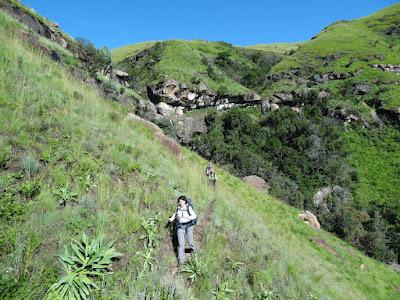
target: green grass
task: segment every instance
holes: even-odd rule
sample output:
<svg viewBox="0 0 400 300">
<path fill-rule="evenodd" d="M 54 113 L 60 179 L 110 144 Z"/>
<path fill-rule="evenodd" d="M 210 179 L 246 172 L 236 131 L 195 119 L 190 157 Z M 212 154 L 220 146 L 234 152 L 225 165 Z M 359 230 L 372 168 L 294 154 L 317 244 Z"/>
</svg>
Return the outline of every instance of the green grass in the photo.
<svg viewBox="0 0 400 300">
<path fill-rule="evenodd" d="M 275 52 L 279 54 L 283 55 L 287 54 L 292 51 L 293 52 L 297 50 L 302 43 L 303 42 L 296 42 L 292 43 L 281 43 L 261 44 L 247 46 L 244 47 L 246 48 L 258 50 Z"/>
<path fill-rule="evenodd" d="M 133 56 L 138 53 L 152 46 L 157 42 L 154 41 L 146 41 L 148 42 L 143 42 L 125 46 L 113 49 L 112 48 L 111 54 L 112 52 L 112 61 L 116 63 L 117 63 L 130 56 Z"/>
<path fill-rule="evenodd" d="M 1 299 L 42 299 L 51 285 L 60 278 L 56 255 L 61 254 L 63 247 L 85 232 L 92 237 L 103 234 L 110 240 L 114 240 L 116 250 L 124 256 L 113 264 L 114 274 L 106 277 L 99 283 L 101 290 L 94 296 L 98 299 L 126 299 L 151 297 L 159 300 L 162 296 L 175 294 L 175 299 L 212 299 L 217 283 L 228 282 L 235 299 L 252 299 L 262 292 L 261 284 L 281 299 L 311 299 L 311 294 L 320 299 L 395 299 L 399 297 L 400 275 L 385 265 L 367 257 L 337 238 L 323 231 L 315 232 L 297 219 L 298 210 L 252 188 L 218 167 L 219 180 L 215 192 L 202 175 L 207 162 L 189 150 L 183 149 L 184 160 L 179 161 L 142 125 L 126 119 L 127 107 L 100 98 L 98 92 L 72 77 L 62 66 L 39 54 L 16 38 L 12 28 L 17 25 L 0 11 L 0 113 L 1 127 L 0 144 L 7 158 L 0 171 L 2 190 L 13 195 L 10 205 L 23 207 L 22 212 L 0 220 L 0 269 L 5 270 L 0 277 Z M 193 197 L 196 211 L 199 217 L 195 235 L 201 257 L 207 260 L 211 276 L 196 280 L 189 286 L 185 274 L 171 275 L 177 263 L 169 245 L 168 230 L 160 225 L 160 245 L 154 248 L 155 270 L 142 272 L 143 262 L 138 255 L 144 248 L 142 222 L 158 214 L 162 224 L 174 212 L 177 195 L 182 192 Z M 18 188 L 28 179 L 23 170 L 29 170 L 30 178 L 40 184 L 40 192 L 31 199 L 23 200 Z M 63 207 L 58 204 L 57 191 L 67 185 L 70 192 L 77 193 L 76 199 Z M 313 236 L 322 238 L 335 250 L 334 254 L 312 241 Z M 227 257 L 243 264 L 239 271 L 233 271 Z M 368 267 L 364 272 L 360 268 L 361 263 Z"/>
</svg>

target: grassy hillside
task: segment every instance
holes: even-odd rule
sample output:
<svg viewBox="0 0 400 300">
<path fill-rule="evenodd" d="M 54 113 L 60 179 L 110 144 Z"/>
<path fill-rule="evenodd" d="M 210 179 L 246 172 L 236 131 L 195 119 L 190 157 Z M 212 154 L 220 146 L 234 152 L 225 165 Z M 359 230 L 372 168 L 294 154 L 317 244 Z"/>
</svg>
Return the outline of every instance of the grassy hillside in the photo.
<svg viewBox="0 0 400 300">
<path fill-rule="evenodd" d="M 302 43 L 300 42 L 297 42 L 293 43 L 281 43 L 261 44 L 252 45 L 248 46 L 245 46 L 245 48 L 267 51 L 275 52 L 282 55 L 288 54 L 292 51 L 293 52 L 297 50 Z"/>
<path fill-rule="evenodd" d="M 338 73 L 356 73 L 356 76 L 345 80 L 333 81 L 319 85 L 321 89 L 326 89 L 335 93 L 335 98 L 340 98 L 347 88 L 358 83 L 367 83 L 374 84 L 370 93 L 365 98 L 376 96 L 382 99 L 384 108 L 389 109 L 400 106 L 398 94 L 400 88 L 395 84 L 400 79 L 395 72 L 385 72 L 373 68 L 372 64 L 397 64 L 400 60 L 400 35 L 390 34 L 396 28 L 400 14 L 400 4 L 396 4 L 371 16 L 351 21 L 339 21 L 327 27 L 313 39 L 302 44 L 294 54 L 286 58 L 272 68 L 271 74 L 277 74 L 295 72 L 298 76 L 309 77 L 316 74 L 322 74 L 331 72 Z M 269 94 L 283 85 L 284 81 L 273 84 L 265 89 L 265 93 Z M 361 102 L 357 103 L 349 99 L 352 105 L 359 106 Z M 332 104 L 338 103 L 332 100 Z M 358 110 L 363 110 L 359 107 Z"/>
<path fill-rule="evenodd" d="M 51 285 L 61 277 L 56 255 L 61 254 L 64 246 L 85 231 L 90 238 L 102 233 L 115 242 L 115 248 L 124 255 L 113 263 L 114 273 L 97 278 L 98 290 L 92 293 L 94 299 L 213 299 L 213 291 L 219 298 L 248 299 L 260 297 L 282 299 L 395 299 L 399 297 L 400 276 L 385 265 L 365 256 L 342 241 L 323 231 L 317 232 L 296 219 L 298 211 L 265 194 L 255 191 L 223 170 L 218 170 L 219 178 L 217 189 L 213 190 L 202 177 L 206 161 L 190 151 L 183 149 L 185 160 L 179 161 L 158 142 L 147 128 L 126 119 L 126 108 L 99 98 L 98 93 L 75 79 L 59 65 L 42 56 L 17 39 L 14 30 L 18 25 L 0 12 L 0 107 L 1 133 L 0 270 L 0 299 L 42 299 Z M 180 192 L 192 196 L 200 220 L 196 230 L 199 261 L 207 264 L 205 273 L 198 267 L 196 280 L 190 286 L 185 273 L 174 274 L 176 262 L 167 229 L 163 227 L 166 219 L 175 210 L 175 198 Z M 155 244 L 150 249 L 145 247 L 141 236 L 146 233 L 142 222 L 158 215 Z M 153 263 L 153 268 L 148 268 L 149 261 Z"/>
</svg>

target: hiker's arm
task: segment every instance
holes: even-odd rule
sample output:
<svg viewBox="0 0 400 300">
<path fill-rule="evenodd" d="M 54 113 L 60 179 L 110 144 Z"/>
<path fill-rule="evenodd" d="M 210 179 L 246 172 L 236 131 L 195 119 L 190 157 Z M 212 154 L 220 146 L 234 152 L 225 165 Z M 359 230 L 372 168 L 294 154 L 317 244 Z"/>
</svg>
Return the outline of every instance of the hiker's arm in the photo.
<svg viewBox="0 0 400 300">
<path fill-rule="evenodd" d="M 190 215 L 188 216 L 190 220 L 193 220 L 197 218 L 196 214 L 191 206 L 189 206 Z"/>
<path fill-rule="evenodd" d="M 170 219 L 169 217 L 169 221 L 172 222 L 175 220 L 176 213 L 174 213 L 171 217 Z"/>
</svg>

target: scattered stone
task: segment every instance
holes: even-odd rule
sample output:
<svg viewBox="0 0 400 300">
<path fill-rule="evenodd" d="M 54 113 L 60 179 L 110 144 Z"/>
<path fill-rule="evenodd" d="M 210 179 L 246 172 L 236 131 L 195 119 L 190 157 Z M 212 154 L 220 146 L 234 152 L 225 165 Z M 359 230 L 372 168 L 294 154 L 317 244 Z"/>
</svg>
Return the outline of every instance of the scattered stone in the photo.
<svg viewBox="0 0 400 300">
<path fill-rule="evenodd" d="M 271 105 L 268 99 L 264 99 L 262 102 L 261 107 L 262 114 L 266 114 L 271 108 Z"/>
<path fill-rule="evenodd" d="M 284 93 L 276 93 L 275 92 L 274 97 L 278 98 L 281 102 L 284 102 L 289 103 L 293 101 L 293 96 L 292 94 Z"/>
<path fill-rule="evenodd" d="M 318 99 L 325 99 L 329 97 L 329 93 L 327 91 L 323 90 L 319 92 L 318 95 Z"/>
<path fill-rule="evenodd" d="M 280 108 L 278 104 L 274 103 L 272 103 L 271 106 L 271 111 L 275 111 L 280 109 L 278 108 Z"/>
<path fill-rule="evenodd" d="M 291 110 L 297 113 L 301 113 L 302 112 L 302 108 L 298 107 L 292 107 Z"/>
<path fill-rule="evenodd" d="M 371 86 L 368 84 L 357 84 L 355 87 L 355 94 L 358 95 L 364 95 L 368 93 L 369 93 L 370 89 Z"/>
<path fill-rule="evenodd" d="M 261 100 L 261 97 L 256 93 L 248 93 L 243 96 L 243 100 L 246 102 L 259 101 Z"/>
</svg>

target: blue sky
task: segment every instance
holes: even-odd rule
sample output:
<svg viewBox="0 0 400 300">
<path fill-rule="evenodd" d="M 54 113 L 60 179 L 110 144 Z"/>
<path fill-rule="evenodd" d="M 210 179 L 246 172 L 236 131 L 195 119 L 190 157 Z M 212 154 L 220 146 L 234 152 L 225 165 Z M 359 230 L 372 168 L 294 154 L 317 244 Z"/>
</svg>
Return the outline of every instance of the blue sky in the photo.
<svg viewBox="0 0 400 300">
<path fill-rule="evenodd" d="M 338 20 L 351 19 L 365 16 L 385 7 L 398 2 L 389 0 L 310 0 L 306 1 L 286 0 L 277 1 L 265 0 L 251 0 L 241 1 L 213 0 L 195 1 L 185 0 L 153 1 L 117 0 L 109 1 L 73 0 L 63 1 L 23 0 L 22 2 L 35 10 L 42 15 L 58 23 L 62 29 L 74 37 L 83 37 L 89 39 L 98 47 L 105 46 L 112 48 L 139 42 L 153 40 L 180 39 L 201 39 L 213 41 L 224 41 L 239 45 L 249 45 L 263 43 L 304 41 L 309 39 L 326 26 Z"/>
</svg>

